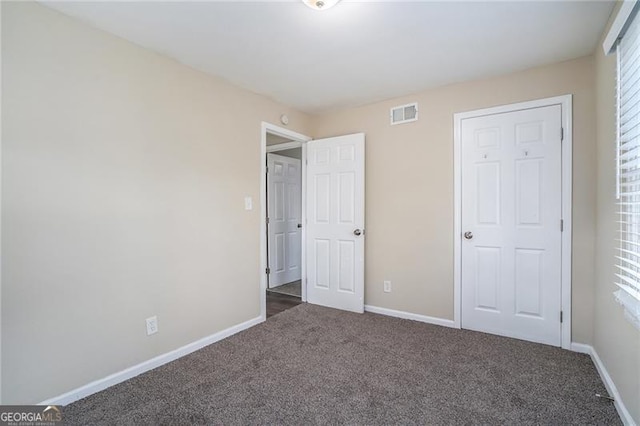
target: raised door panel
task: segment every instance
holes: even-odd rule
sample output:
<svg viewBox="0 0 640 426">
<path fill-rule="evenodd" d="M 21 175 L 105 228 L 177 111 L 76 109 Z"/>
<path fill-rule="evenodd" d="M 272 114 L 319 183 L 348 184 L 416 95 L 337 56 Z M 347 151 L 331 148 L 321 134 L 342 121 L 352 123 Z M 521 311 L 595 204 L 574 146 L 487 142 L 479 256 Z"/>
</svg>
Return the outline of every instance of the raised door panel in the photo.
<svg viewBox="0 0 640 426">
<path fill-rule="evenodd" d="M 338 190 L 339 194 L 337 198 L 338 202 L 338 222 L 341 224 L 355 224 L 355 173 L 351 172 L 345 172 L 338 175 Z"/>
<path fill-rule="evenodd" d="M 500 298 L 501 276 L 501 257 L 500 248 L 496 247 L 476 247 L 476 272 L 474 281 L 476 286 L 475 293 L 475 308 L 487 311 L 500 312 L 499 302 Z"/>
<path fill-rule="evenodd" d="M 353 162 L 355 159 L 355 146 L 353 145 L 348 145 L 344 146 L 338 147 L 338 163 L 349 162 Z"/>
<path fill-rule="evenodd" d="M 298 270 L 300 263 L 300 255 L 293 255 L 295 253 L 299 253 L 300 239 L 299 232 L 294 231 L 287 233 L 287 250 L 291 255 L 287 257 L 287 268 L 289 271 Z"/>
<path fill-rule="evenodd" d="M 543 314 L 543 268 L 544 250 L 516 249 L 515 254 L 515 315 L 542 318 Z"/>
<path fill-rule="evenodd" d="M 280 232 L 275 234 L 274 245 L 274 249 L 272 253 L 274 260 L 273 264 L 275 267 L 272 273 L 277 273 L 285 271 L 285 254 L 286 250 L 285 245 L 285 237 L 284 233 Z"/>
<path fill-rule="evenodd" d="M 312 195 L 313 199 L 313 209 L 311 212 L 311 216 L 316 224 L 330 224 L 330 214 L 331 178 L 331 174 L 319 174 L 313 177 L 314 183 L 314 190 Z"/>
<path fill-rule="evenodd" d="M 284 222 L 285 220 L 286 199 L 285 196 L 285 182 L 276 182 L 273 187 L 274 194 L 273 203 L 274 210 L 271 219 L 274 222 Z"/>
<path fill-rule="evenodd" d="M 500 140 L 500 127 L 492 127 L 494 128 L 479 129 L 474 132 L 475 146 L 477 150 L 495 149 L 499 149 L 501 147 Z"/>
<path fill-rule="evenodd" d="M 544 121 L 535 121 L 531 122 L 516 123 L 515 127 L 515 134 L 516 144 L 520 145 L 527 144 L 544 143 L 544 129 L 545 125 Z"/>
<path fill-rule="evenodd" d="M 517 160 L 515 164 L 516 188 L 516 224 L 520 226 L 542 226 L 542 211 L 543 207 L 542 200 L 542 167 L 544 159 L 528 159 L 526 160 Z"/>
<path fill-rule="evenodd" d="M 312 165 L 326 165 L 330 163 L 331 155 L 331 149 L 327 147 L 328 148 L 318 148 L 313 151 L 312 160 Z"/>
<path fill-rule="evenodd" d="M 477 187 L 476 192 L 477 196 L 476 201 L 476 223 L 480 225 L 500 225 L 501 199 L 501 185 L 500 162 L 492 162 L 487 163 L 476 164 L 476 181 Z"/>
<path fill-rule="evenodd" d="M 330 269 L 331 261 L 331 248 L 330 250 L 331 241 L 327 239 L 315 239 L 314 244 L 314 251 L 312 260 L 314 264 L 312 268 L 315 272 L 313 283 L 316 288 L 327 289 L 331 287 L 330 283 L 331 273 Z"/>
<path fill-rule="evenodd" d="M 343 292 L 354 293 L 355 291 L 355 271 L 354 267 L 355 263 L 355 245 L 354 241 L 338 241 L 338 286 L 338 290 Z"/>
</svg>

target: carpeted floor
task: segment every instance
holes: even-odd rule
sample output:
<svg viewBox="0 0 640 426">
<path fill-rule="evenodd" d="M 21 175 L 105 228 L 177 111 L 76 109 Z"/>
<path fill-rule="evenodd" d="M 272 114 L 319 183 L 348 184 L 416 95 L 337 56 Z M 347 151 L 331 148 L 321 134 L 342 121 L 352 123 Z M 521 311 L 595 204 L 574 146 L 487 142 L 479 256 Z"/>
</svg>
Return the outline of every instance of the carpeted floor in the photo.
<svg viewBox="0 0 640 426">
<path fill-rule="evenodd" d="M 292 296 L 301 297 L 301 281 L 300 280 L 293 282 L 289 283 L 279 286 L 267 289 L 267 291 L 275 293 L 288 295 Z"/>
<path fill-rule="evenodd" d="M 593 395 L 606 391 L 589 357 L 553 347 L 464 330 L 457 330 L 371 314 L 360 315 L 306 304 L 302 304 L 273 317 L 266 322 L 164 366 L 65 407 L 63 413 L 67 424 L 214 424 L 235 425 L 258 424 L 429 424 L 586 424 L 613 425 L 621 423 L 612 404 Z"/>
</svg>

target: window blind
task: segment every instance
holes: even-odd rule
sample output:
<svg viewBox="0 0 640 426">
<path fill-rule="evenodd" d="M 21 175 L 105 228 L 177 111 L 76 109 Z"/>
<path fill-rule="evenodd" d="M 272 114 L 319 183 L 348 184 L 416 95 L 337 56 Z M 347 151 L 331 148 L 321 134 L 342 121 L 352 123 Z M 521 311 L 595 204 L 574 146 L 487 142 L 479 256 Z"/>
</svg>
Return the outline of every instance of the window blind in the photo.
<svg viewBox="0 0 640 426">
<path fill-rule="evenodd" d="M 633 19 L 617 47 L 617 65 L 618 69 L 617 92 L 617 187 L 619 224 L 618 248 L 616 258 L 616 284 L 619 288 L 614 294 L 619 303 L 625 306 L 625 311 L 635 325 L 640 327 L 640 19 Z"/>
</svg>

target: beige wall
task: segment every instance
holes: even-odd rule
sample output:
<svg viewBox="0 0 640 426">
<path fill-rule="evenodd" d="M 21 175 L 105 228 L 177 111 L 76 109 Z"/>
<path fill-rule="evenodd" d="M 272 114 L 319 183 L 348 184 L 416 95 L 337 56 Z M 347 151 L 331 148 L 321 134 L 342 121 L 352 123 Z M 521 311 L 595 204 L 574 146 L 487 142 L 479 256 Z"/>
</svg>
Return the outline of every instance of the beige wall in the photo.
<svg viewBox="0 0 640 426">
<path fill-rule="evenodd" d="M 244 211 L 244 195 L 259 199 L 261 120 L 277 123 L 282 112 L 289 114 L 292 130 L 309 134 L 308 117 L 59 14 L 37 4 L 2 2 L 2 284 L 2 394 L 4 403 L 37 403 L 259 315 L 259 210 Z M 145 332 L 145 318 L 157 314 L 160 333 L 148 338 Z"/>
<path fill-rule="evenodd" d="M 486 80 L 453 85 L 359 108 L 336 111 L 314 119 L 314 136 L 323 137 L 358 132 L 366 132 L 366 273 L 365 304 L 453 320 L 453 113 L 566 94 L 573 94 L 574 131 L 573 250 L 573 341 L 591 344 L 593 335 L 594 239 L 595 213 L 595 129 L 594 58 L 587 57 Z M 419 121 L 403 125 L 389 126 L 389 107 L 419 101 Z M 393 292 L 383 293 L 383 280 L 391 280 Z"/>
<path fill-rule="evenodd" d="M 612 294 L 615 290 L 614 277 L 616 226 L 615 171 L 615 131 L 616 59 L 615 55 L 605 56 L 603 50 L 598 46 L 595 57 L 596 61 L 597 113 L 597 249 L 595 261 L 596 269 L 594 347 L 616 385 L 627 408 L 638 424 L 640 424 L 640 333 L 625 319 L 622 307 L 615 302 Z"/>
</svg>

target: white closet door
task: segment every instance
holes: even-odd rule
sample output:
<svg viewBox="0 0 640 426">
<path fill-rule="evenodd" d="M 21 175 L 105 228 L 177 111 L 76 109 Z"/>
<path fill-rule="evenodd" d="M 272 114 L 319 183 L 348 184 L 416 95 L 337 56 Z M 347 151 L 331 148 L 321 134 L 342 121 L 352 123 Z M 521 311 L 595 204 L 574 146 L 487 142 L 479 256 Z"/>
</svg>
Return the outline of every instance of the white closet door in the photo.
<svg viewBox="0 0 640 426">
<path fill-rule="evenodd" d="M 465 119 L 462 126 L 462 327 L 512 337 L 560 346 L 561 339 L 561 105 L 551 106 Z"/>
</svg>

